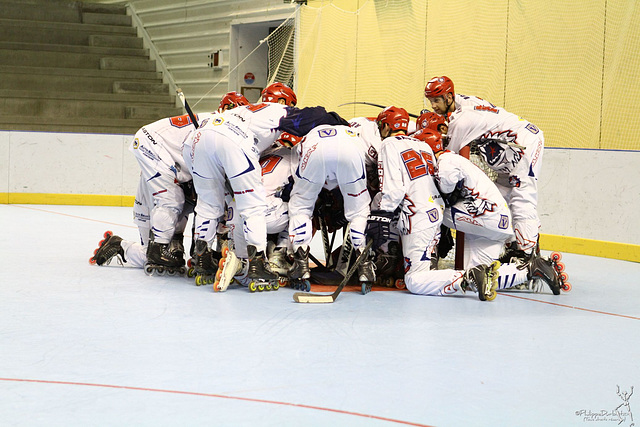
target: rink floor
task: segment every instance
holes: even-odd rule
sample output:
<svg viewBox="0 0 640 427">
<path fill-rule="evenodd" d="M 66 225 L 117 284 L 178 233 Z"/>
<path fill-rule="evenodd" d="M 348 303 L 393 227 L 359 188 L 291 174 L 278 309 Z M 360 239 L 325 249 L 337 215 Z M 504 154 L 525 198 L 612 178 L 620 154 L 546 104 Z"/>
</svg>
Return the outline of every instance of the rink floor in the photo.
<svg viewBox="0 0 640 427">
<path fill-rule="evenodd" d="M 573 291 L 561 295 L 502 292 L 494 302 L 480 302 L 475 295 L 455 297 L 420 297 L 402 291 L 344 292 L 334 304 L 312 305 L 294 303 L 291 288 L 253 295 L 246 288 L 232 287 L 225 293 L 214 293 L 211 286 L 199 287 L 182 277 L 148 277 L 140 269 L 92 266 L 87 262 L 106 229 L 128 239 L 138 239 L 129 208 L 72 206 L 0 205 L 0 426 L 362 426 L 425 425 L 448 426 L 629 426 L 640 421 L 640 264 L 572 254 L 563 254 Z M 315 243 L 314 254 L 323 257 Z"/>
</svg>

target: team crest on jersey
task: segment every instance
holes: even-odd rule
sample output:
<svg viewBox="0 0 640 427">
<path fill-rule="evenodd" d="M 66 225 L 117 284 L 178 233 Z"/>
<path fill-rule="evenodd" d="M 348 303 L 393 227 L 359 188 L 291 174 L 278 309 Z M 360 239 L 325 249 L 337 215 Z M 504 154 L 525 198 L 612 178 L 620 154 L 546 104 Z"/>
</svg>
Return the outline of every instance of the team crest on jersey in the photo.
<svg viewBox="0 0 640 427">
<path fill-rule="evenodd" d="M 427 212 L 427 213 L 429 220 L 433 223 L 437 222 L 439 219 L 439 214 L 438 209 L 434 208 L 428 211 Z"/>
<path fill-rule="evenodd" d="M 347 128 L 348 129 L 345 129 L 346 134 L 351 137 L 356 137 L 358 135 L 357 132 L 356 132 L 351 129 Z"/>
<path fill-rule="evenodd" d="M 319 137 L 321 138 L 332 137 L 337 135 L 337 133 L 336 129 L 332 128 L 328 129 L 322 129 L 318 131 Z"/>
<path fill-rule="evenodd" d="M 509 226 L 509 220 L 508 216 L 504 215 L 500 215 L 500 219 L 498 224 L 498 228 L 501 229 L 507 229 Z"/>
<path fill-rule="evenodd" d="M 139 139 L 137 138 L 135 138 L 133 143 L 133 147 L 134 149 L 138 149 L 139 145 Z"/>
<path fill-rule="evenodd" d="M 521 180 L 516 176 L 509 176 L 509 184 L 512 188 L 513 187 L 517 188 L 521 186 Z"/>
<path fill-rule="evenodd" d="M 223 117 L 215 117 L 212 122 L 213 125 L 216 126 L 222 125 L 225 121 Z"/>
<path fill-rule="evenodd" d="M 524 150 L 518 146 L 516 141 L 517 137 L 516 133 L 510 130 L 495 132 L 488 132 L 479 139 L 484 140 L 478 146 L 481 153 L 485 158 L 490 168 L 502 172 L 507 172 L 513 169 L 523 156 Z"/>
</svg>

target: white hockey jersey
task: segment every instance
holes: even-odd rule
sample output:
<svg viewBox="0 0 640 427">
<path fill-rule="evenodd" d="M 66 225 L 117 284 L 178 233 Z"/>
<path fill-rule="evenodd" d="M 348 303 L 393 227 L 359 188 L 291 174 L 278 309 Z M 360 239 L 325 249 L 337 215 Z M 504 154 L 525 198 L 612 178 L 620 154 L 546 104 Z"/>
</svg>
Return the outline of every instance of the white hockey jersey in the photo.
<svg viewBox="0 0 640 427">
<path fill-rule="evenodd" d="M 267 198 L 273 196 L 285 186 L 289 181 L 289 177 L 294 175 L 298 162 L 298 155 L 295 150 L 285 147 L 280 147 L 274 150 L 270 150 L 260 158 L 260 162 L 262 170 L 262 178 L 263 184 Z"/>
<path fill-rule="evenodd" d="M 234 139 L 239 137 L 255 156 L 259 157 L 259 155 L 273 144 L 282 132 L 278 128 L 281 119 L 287 115 L 287 107 L 281 104 L 273 103 L 262 103 L 238 107 L 224 112 L 207 124 L 211 128 Z"/>
<path fill-rule="evenodd" d="M 479 217 L 489 212 L 494 212 L 499 208 L 498 203 L 507 206 L 499 190 L 487 175 L 479 168 L 467 159 L 450 151 L 444 151 L 439 156 L 437 161 L 436 178 L 439 188 L 443 194 L 448 194 L 453 192 L 457 188 L 462 198 L 464 198 L 464 204 L 467 212 L 474 217 Z"/>
<path fill-rule="evenodd" d="M 480 106 L 485 105 L 483 106 L 494 107 L 496 106 L 487 101 L 481 98 L 475 96 L 471 96 L 455 93 L 455 100 L 456 110 L 462 107 L 466 107 L 471 106 L 471 107 Z"/>
<path fill-rule="evenodd" d="M 379 171 L 381 196 L 378 207 L 371 208 L 393 212 L 400 206 L 400 214 L 398 222 L 398 228 L 401 234 L 410 234 L 414 232 L 440 225 L 445 206 L 434 179 L 435 167 L 435 160 L 432 150 L 426 143 L 407 136 L 396 136 L 387 138 L 383 141 L 379 155 Z"/>
<path fill-rule="evenodd" d="M 377 168 L 378 158 L 378 152 L 381 148 L 382 142 L 378 127 L 375 121 L 373 121 L 366 117 L 356 117 L 349 120 L 350 127 L 356 131 L 361 136 L 357 143 L 362 147 L 362 150 L 365 155 L 365 162 L 368 171 L 370 167 Z"/>
<path fill-rule="evenodd" d="M 186 182 L 192 179 L 189 169 L 185 164 L 182 154 L 182 149 L 184 142 L 195 128 L 187 114 L 179 116 L 164 118 L 144 126 L 137 132 L 129 148 L 132 153 L 136 150 L 153 163 L 156 170 L 170 171 L 174 173 L 178 182 Z M 213 115 L 210 113 L 196 114 L 197 119 L 200 124 L 205 119 Z"/>
<path fill-rule="evenodd" d="M 542 132 L 533 124 L 499 107 L 476 106 L 459 108 L 450 116 L 448 133 L 449 141 L 447 148 L 456 153 L 476 139 L 490 139 L 477 146 L 490 168 L 500 173 L 510 173 L 524 155 L 526 149 L 533 145 L 533 141 L 542 137 Z"/>
</svg>

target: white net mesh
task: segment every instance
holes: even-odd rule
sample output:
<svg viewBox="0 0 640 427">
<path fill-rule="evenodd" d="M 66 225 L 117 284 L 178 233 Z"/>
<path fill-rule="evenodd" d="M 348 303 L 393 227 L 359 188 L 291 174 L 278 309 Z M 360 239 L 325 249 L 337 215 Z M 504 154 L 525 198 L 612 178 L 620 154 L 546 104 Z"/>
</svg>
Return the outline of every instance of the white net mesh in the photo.
<svg viewBox="0 0 640 427">
<path fill-rule="evenodd" d="M 295 71 L 295 20 L 293 16 L 284 22 L 272 32 L 267 39 L 268 49 L 268 74 L 267 85 L 277 81 L 293 88 L 294 83 Z"/>
</svg>

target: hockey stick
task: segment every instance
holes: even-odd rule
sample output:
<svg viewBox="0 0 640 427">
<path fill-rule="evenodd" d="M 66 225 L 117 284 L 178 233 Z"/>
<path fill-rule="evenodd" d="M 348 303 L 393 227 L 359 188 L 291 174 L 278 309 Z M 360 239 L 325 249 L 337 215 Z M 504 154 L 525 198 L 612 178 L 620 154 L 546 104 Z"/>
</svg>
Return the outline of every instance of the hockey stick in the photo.
<svg viewBox="0 0 640 427">
<path fill-rule="evenodd" d="M 298 292 L 294 293 L 293 298 L 295 302 L 304 303 L 333 303 L 341 292 L 351 277 L 366 258 L 373 243 L 371 239 L 360 254 L 353 265 L 348 271 L 343 279 L 335 291 L 329 295 L 305 293 L 306 292 Z"/>
<path fill-rule="evenodd" d="M 192 122 L 197 130 L 199 126 L 195 115 L 192 111 L 181 89 L 177 87 L 176 92 Z"/>
<path fill-rule="evenodd" d="M 335 268 L 334 266 L 334 271 L 338 273 L 344 277 L 346 275 L 351 258 L 353 247 L 350 235 L 350 228 L 347 228 L 347 230 L 343 237 L 343 243 L 341 247 L 337 258 Z"/>
<path fill-rule="evenodd" d="M 325 254 L 325 267 L 328 267 L 331 254 L 331 247 L 329 246 L 329 242 L 327 226 L 324 218 L 321 214 L 318 218 L 321 234 L 322 239 L 323 247 Z"/>
<path fill-rule="evenodd" d="M 382 108 L 387 108 L 387 106 L 382 105 L 373 103 L 365 102 L 349 102 L 338 105 L 338 107 L 339 107 L 347 105 L 358 104 L 367 105 Z M 415 118 L 419 118 L 419 115 L 408 113 L 409 116 Z"/>
<path fill-rule="evenodd" d="M 181 89 L 177 87 L 176 92 L 189 116 L 195 128 L 198 130 L 199 126 L 195 115 L 191 109 Z M 225 175 L 225 187 L 230 193 L 233 196 L 234 193 L 228 178 Z"/>
</svg>

